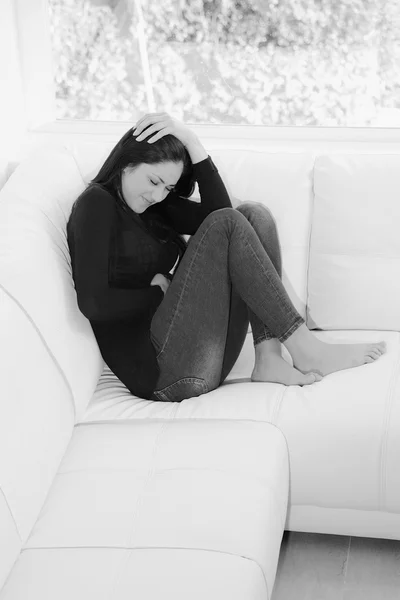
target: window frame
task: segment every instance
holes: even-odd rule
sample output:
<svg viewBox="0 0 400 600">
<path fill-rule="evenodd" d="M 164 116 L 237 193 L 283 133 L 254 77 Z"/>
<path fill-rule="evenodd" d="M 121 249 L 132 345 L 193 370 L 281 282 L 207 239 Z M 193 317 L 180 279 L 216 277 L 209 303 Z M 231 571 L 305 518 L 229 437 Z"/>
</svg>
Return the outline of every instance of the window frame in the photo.
<svg viewBox="0 0 400 600">
<path fill-rule="evenodd" d="M 27 129 L 28 134 L 45 134 L 51 137 L 58 135 L 100 136 L 113 139 L 132 125 L 129 121 L 98 121 L 62 119 L 56 119 L 56 108 L 54 74 L 52 56 L 48 0 L 15 0 L 15 14 L 26 117 Z M 227 143 L 231 140 L 253 141 L 257 144 L 267 143 L 282 144 L 293 142 L 297 144 L 310 144 L 323 142 L 400 143 L 400 127 L 329 127 L 238 125 L 220 124 L 206 125 L 187 123 L 203 139 L 220 139 L 222 143 Z"/>
</svg>

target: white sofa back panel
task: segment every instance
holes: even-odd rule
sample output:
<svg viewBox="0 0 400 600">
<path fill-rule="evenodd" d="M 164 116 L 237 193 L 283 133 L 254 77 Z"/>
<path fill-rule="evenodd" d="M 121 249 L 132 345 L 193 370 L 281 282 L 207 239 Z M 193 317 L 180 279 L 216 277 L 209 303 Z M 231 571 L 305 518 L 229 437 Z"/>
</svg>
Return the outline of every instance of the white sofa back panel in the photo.
<svg viewBox="0 0 400 600">
<path fill-rule="evenodd" d="M 49 350 L 30 318 L 0 285 L 0 355 L 1 371 L 6 375 L 2 379 L 0 414 L 0 518 L 0 588 L 21 547 L 26 540 L 36 520 L 70 440 L 74 425 L 73 399 L 69 388 Z"/>
<path fill-rule="evenodd" d="M 353 329 L 400 330 L 400 155 L 356 155 L 339 154 L 316 157 L 314 175 L 315 201 L 311 234 L 308 303 L 309 326 L 315 324 L 322 329 Z"/>
<path fill-rule="evenodd" d="M 78 418 L 83 413 L 96 386 L 104 364 L 90 324 L 78 308 L 72 275 L 70 257 L 66 235 L 66 224 L 72 204 L 84 186 L 72 155 L 53 150 L 33 155 L 18 167 L 0 193 L 0 264 L 2 275 L 2 284 L 22 305 L 39 329 L 63 371 L 72 389 Z"/>
</svg>

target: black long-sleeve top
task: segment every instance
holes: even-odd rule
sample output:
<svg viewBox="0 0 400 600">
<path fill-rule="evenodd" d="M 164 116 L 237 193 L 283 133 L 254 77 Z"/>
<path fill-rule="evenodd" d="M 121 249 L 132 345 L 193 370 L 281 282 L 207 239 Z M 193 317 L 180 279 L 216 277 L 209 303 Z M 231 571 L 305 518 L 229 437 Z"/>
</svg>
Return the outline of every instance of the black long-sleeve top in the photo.
<svg viewBox="0 0 400 600">
<path fill-rule="evenodd" d="M 116 192 L 98 184 L 91 184 L 79 197 L 75 203 L 67 225 L 67 235 L 71 258 L 72 270 L 79 309 L 90 321 L 103 358 L 109 367 L 134 395 L 144 398 L 150 398 L 157 383 L 159 372 L 155 349 L 150 338 L 151 319 L 165 296 L 160 287 L 149 285 L 156 273 L 168 274 L 183 251 L 177 235 L 163 243 L 148 229 L 142 216 L 122 205 Z M 169 193 L 165 200 L 146 209 L 147 217 L 153 213 L 157 219 L 178 234 L 193 235 L 208 214 L 218 209 L 232 206 L 228 193 L 211 158 L 211 156 L 193 166 L 200 193 L 200 203 Z"/>
</svg>

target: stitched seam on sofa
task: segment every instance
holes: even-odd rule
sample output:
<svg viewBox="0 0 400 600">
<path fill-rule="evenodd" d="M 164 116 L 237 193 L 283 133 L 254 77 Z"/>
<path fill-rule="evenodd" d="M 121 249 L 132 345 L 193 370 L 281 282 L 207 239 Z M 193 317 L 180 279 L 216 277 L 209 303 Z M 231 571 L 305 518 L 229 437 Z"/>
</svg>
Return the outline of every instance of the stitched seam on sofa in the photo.
<svg viewBox="0 0 400 600">
<path fill-rule="evenodd" d="M 40 206 L 36 205 L 32 205 L 32 203 L 20 197 L 19 201 L 25 204 L 30 207 L 34 206 L 37 211 L 48 221 L 57 234 L 61 235 L 65 234 L 65 230 L 62 228 L 58 228 L 52 220 L 47 214 Z M 63 256 L 66 261 L 70 265 L 71 261 L 67 243 L 64 249 L 57 245 L 58 249 L 62 250 Z M 68 219 L 61 207 L 60 208 L 64 217 Z M 52 246 L 52 241 L 51 239 L 49 245 Z M 48 235 L 46 235 L 44 239 L 48 239 Z M 64 240 L 66 242 L 66 236 Z M 67 251 L 65 254 L 65 250 Z"/>
<path fill-rule="evenodd" d="M 129 560 L 132 554 L 133 549 L 131 547 L 121 561 L 120 566 L 116 575 L 110 586 L 110 595 L 107 594 L 107 599 L 112 600 L 115 595 L 116 590 L 125 571 Z"/>
<path fill-rule="evenodd" d="M 270 478 L 248 473 L 247 471 L 213 467 L 189 467 L 173 467 L 157 468 L 154 470 L 154 474 L 161 474 L 167 472 L 177 471 L 210 472 L 224 473 L 231 475 L 238 476 L 257 481 L 272 483 Z M 88 473 L 92 474 L 97 473 L 135 473 L 145 470 L 140 467 L 126 468 L 118 469 L 120 468 L 107 467 L 109 468 L 103 467 L 96 468 L 90 467 L 92 468 L 73 469 L 66 471 L 58 471 L 56 475 L 58 477 L 64 475 L 68 475 L 76 473 Z M 275 486 L 271 485 L 271 489 L 275 489 Z"/>
<path fill-rule="evenodd" d="M 61 234 L 65 233 L 63 229 L 59 229 L 46 213 L 39 207 L 37 207 L 38 211 L 43 215 L 55 230 L 57 234 Z M 62 252 L 64 258 L 69 266 L 70 268 L 71 266 L 71 261 L 70 254 L 68 248 L 68 243 L 65 248 L 61 248 L 61 247 L 57 245 L 57 249 L 58 247 Z M 49 245 L 53 246 L 52 240 Z M 65 213 L 62 210 L 63 214 Z"/>
<path fill-rule="evenodd" d="M 199 421 L 203 422 L 206 421 L 213 422 L 217 421 L 222 422 L 235 422 L 239 421 L 244 422 L 248 422 L 261 425 L 268 425 L 275 428 L 279 432 L 285 443 L 287 449 L 288 451 L 288 444 L 285 435 L 278 425 L 270 421 L 260 419 L 238 418 L 219 418 L 211 419 L 208 417 L 195 417 L 181 418 L 171 414 L 171 417 L 167 419 L 159 417 L 130 418 L 122 419 L 101 420 L 95 421 L 79 422 L 75 424 L 75 428 L 80 426 L 111 425 L 117 425 L 135 422 L 135 424 L 146 422 L 152 423 L 162 421 L 186 422 Z M 176 413 L 179 408 L 177 405 L 175 412 Z M 284 390 L 284 395 L 289 390 Z"/>
<path fill-rule="evenodd" d="M 92 549 L 117 550 L 127 550 L 127 559 L 124 561 L 125 565 L 134 550 L 140 551 L 147 550 L 164 550 L 187 551 L 213 553 L 225 555 L 250 561 L 258 566 L 262 574 L 265 584 L 267 592 L 266 600 L 270 599 L 269 588 L 265 573 L 263 568 L 255 558 L 227 551 L 189 547 L 154 546 L 137 546 L 133 547 L 117 546 L 99 546 L 101 545 L 91 546 L 82 545 L 78 546 L 53 546 L 31 547 L 25 548 L 21 550 L 21 552 L 44 550 L 69 550 Z M 114 586 L 114 593 L 115 591 L 115 584 Z"/>
<path fill-rule="evenodd" d="M 286 437 L 284 433 L 280 428 L 278 424 L 281 408 L 286 396 L 289 392 L 289 388 L 285 385 L 282 389 L 274 411 L 272 417 L 274 419 L 274 423 L 270 423 L 281 433 L 285 444 L 287 461 L 288 471 L 288 478 L 287 501 L 287 506 L 286 513 L 284 516 L 284 525 L 287 518 L 287 511 L 290 503 L 291 487 L 291 471 L 290 454 L 289 445 Z"/>
<path fill-rule="evenodd" d="M 400 255 L 385 254 L 381 254 L 375 253 L 371 254 L 362 252 L 358 252 L 354 251 L 350 252 L 340 252 L 336 251 L 328 252 L 324 252 L 319 250 L 315 250 L 315 255 L 334 256 L 342 256 L 351 257 L 353 256 L 365 258 L 378 258 L 387 259 L 400 260 Z"/>
<path fill-rule="evenodd" d="M 22 544 L 23 542 L 16 520 L 9 504 L 6 496 L 1 486 L 0 487 L 0 491 L 4 498 L 6 506 L 7 506 L 9 512 L 15 526 L 16 531 L 18 536 L 21 543 Z"/>
<path fill-rule="evenodd" d="M 397 508 L 392 510 L 388 509 L 381 510 L 376 508 L 363 508 L 343 506 L 331 506 L 326 504 L 322 504 L 315 502 L 312 503 L 308 502 L 301 502 L 297 501 L 289 505 L 291 510 L 296 509 L 296 507 L 305 508 L 318 509 L 325 512 L 338 511 L 342 511 L 351 512 L 358 515 L 366 513 L 372 513 L 376 516 L 377 515 L 390 516 L 394 515 L 399 517 L 399 512 Z M 392 539 L 398 539 L 398 537 Z"/>
<path fill-rule="evenodd" d="M 132 522 L 130 539 L 133 539 L 136 527 L 137 517 L 140 508 L 140 504 L 143 500 L 146 489 L 149 483 L 154 477 L 156 456 L 159 448 L 160 439 L 164 431 L 167 427 L 170 422 L 165 420 L 161 425 L 154 441 L 152 453 L 149 463 L 148 473 L 140 494 L 137 500 L 133 516 Z"/>
<path fill-rule="evenodd" d="M 310 218 L 310 226 L 306 256 L 307 256 L 306 281 L 306 289 L 305 312 L 306 310 L 305 319 L 306 324 L 310 322 L 309 303 L 309 283 L 311 264 L 311 251 L 312 235 L 314 219 L 315 201 L 315 169 L 316 159 L 314 155 L 314 158 L 311 177 L 311 195 Z"/>
<path fill-rule="evenodd" d="M 380 459 L 379 463 L 380 467 L 379 478 L 380 476 L 379 497 L 378 501 L 380 509 L 386 509 L 386 485 L 387 463 L 387 453 L 390 419 L 393 407 L 395 395 L 394 392 L 397 386 L 400 368 L 400 352 L 398 347 L 398 353 L 396 365 L 393 369 L 392 375 L 388 390 L 385 406 L 385 412 L 383 422 L 382 435 L 380 447 Z"/>
<path fill-rule="evenodd" d="M 62 145 L 63 149 L 67 150 L 66 151 L 66 154 L 73 159 L 73 163 L 74 163 L 80 176 L 85 187 L 85 190 L 88 185 L 84 177 L 80 167 L 73 151 L 73 149 L 69 143 L 67 143 Z"/>
<path fill-rule="evenodd" d="M 288 386 L 282 386 L 282 390 L 281 390 L 273 411 L 271 417 L 273 420 L 273 424 L 279 428 L 277 424 L 279 418 L 279 414 L 281 410 L 282 404 L 286 394 Z"/>
<path fill-rule="evenodd" d="M 206 417 L 177 417 L 174 415 L 168 418 L 158 417 L 147 417 L 139 418 L 135 417 L 122 419 L 118 418 L 104 420 L 79 422 L 75 424 L 75 428 L 82 426 L 93 426 L 105 424 L 110 425 L 116 425 L 125 424 L 133 422 L 138 423 L 148 422 L 150 423 L 162 421 L 175 422 L 189 422 L 198 421 L 205 422 L 203 421 L 213 422 L 217 421 L 222 422 L 235 422 L 240 421 L 263 425 L 267 424 L 273 427 L 279 431 L 282 437 L 286 440 L 285 436 L 279 426 L 269 420 L 259 419 L 253 419 L 240 417 L 236 418 L 222 418 L 218 417 L 214 418 Z M 287 393 L 285 389 L 284 393 Z"/>
<path fill-rule="evenodd" d="M 144 494 L 149 482 L 153 478 L 154 464 L 154 458 L 157 452 L 159 441 L 161 436 L 169 421 L 166 421 L 162 423 L 155 439 L 147 477 L 145 481 L 140 494 L 136 502 L 135 508 L 133 512 L 133 519 L 131 529 L 131 534 L 130 538 L 133 539 L 134 532 L 141 501 L 143 500 Z M 120 567 L 112 585 L 110 599 L 114 595 L 132 552 L 132 548 L 121 562 Z"/>
<path fill-rule="evenodd" d="M 6 290 L 2 284 L 0 284 L 0 288 L 16 303 L 33 327 L 37 333 L 43 344 L 48 354 L 55 365 L 59 373 L 64 381 L 69 392 L 75 423 L 76 417 L 76 409 L 75 405 L 73 392 L 68 380 L 64 372 L 48 345 L 42 334 L 33 320 L 29 314 L 20 302 L 7 290 Z"/>
</svg>

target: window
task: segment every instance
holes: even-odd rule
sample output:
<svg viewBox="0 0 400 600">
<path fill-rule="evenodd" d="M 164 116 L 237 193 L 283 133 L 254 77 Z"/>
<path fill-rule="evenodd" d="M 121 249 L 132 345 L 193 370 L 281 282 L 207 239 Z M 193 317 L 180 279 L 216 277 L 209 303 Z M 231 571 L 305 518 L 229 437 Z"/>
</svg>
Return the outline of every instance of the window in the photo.
<svg viewBox="0 0 400 600">
<path fill-rule="evenodd" d="M 145 112 L 166 110 L 178 118 L 195 123 L 215 123 L 247 125 L 329 127 L 400 127 L 400 1 L 394 0 L 48 0 L 56 93 L 57 118 L 122 121 L 134 121 Z"/>
</svg>

